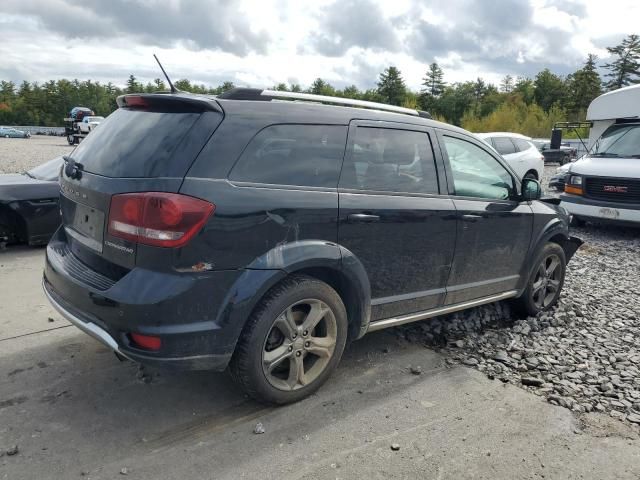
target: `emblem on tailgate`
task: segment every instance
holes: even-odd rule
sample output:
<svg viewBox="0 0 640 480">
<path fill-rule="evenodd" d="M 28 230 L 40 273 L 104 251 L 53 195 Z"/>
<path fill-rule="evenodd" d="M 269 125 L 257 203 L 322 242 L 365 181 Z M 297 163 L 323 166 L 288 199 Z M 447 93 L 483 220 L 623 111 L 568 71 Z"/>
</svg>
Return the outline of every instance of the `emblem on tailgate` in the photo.
<svg viewBox="0 0 640 480">
<path fill-rule="evenodd" d="M 133 249 L 125 246 L 123 245 L 119 245 L 107 240 L 107 241 L 104 242 L 105 245 L 110 247 L 124 252 L 129 254 L 133 254 Z"/>
<path fill-rule="evenodd" d="M 623 193 L 627 193 L 628 189 L 628 187 L 624 186 L 617 186 L 605 185 L 604 187 L 603 185 L 603 190 L 607 192 Z"/>
</svg>

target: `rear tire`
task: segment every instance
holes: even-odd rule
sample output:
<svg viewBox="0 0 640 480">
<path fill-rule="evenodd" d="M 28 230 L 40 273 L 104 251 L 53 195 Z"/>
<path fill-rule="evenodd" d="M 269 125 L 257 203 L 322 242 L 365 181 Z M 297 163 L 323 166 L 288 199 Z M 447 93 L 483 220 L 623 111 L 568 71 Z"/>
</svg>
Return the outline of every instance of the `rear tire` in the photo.
<svg viewBox="0 0 640 480">
<path fill-rule="evenodd" d="M 267 293 L 249 319 L 240 337 L 230 364 L 230 371 L 234 379 L 246 393 L 256 400 L 264 403 L 283 404 L 295 402 L 313 393 L 327 380 L 338 364 L 346 345 L 348 326 L 346 310 L 340 296 L 329 285 L 312 277 L 297 275 L 286 279 Z"/>
<path fill-rule="evenodd" d="M 566 258 L 565 253 L 561 246 L 555 243 L 549 242 L 544 247 L 538 254 L 533 264 L 534 265 L 525 290 L 521 297 L 517 298 L 514 302 L 516 309 L 529 316 L 534 316 L 553 307 L 557 302 L 563 286 L 566 272 Z"/>
</svg>

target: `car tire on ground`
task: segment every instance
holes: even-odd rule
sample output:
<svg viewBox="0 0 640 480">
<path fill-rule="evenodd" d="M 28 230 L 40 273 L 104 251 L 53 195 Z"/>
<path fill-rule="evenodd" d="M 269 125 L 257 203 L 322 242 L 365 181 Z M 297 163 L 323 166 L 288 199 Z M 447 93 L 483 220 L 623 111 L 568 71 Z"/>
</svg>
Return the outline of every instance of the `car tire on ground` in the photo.
<svg viewBox="0 0 640 480">
<path fill-rule="evenodd" d="M 521 312 L 529 316 L 534 316 L 541 312 L 549 309 L 556 304 L 562 289 L 565 277 L 566 269 L 566 258 L 565 253 L 561 246 L 552 242 L 548 242 L 543 248 L 536 257 L 533 263 L 533 267 L 524 292 L 521 296 L 514 301 L 515 308 Z"/>
<path fill-rule="evenodd" d="M 242 332 L 229 367 L 233 378 L 249 396 L 263 403 L 285 404 L 297 401 L 313 393 L 327 380 L 339 362 L 346 344 L 348 328 L 348 321 L 345 306 L 336 291 L 324 282 L 308 276 L 296 275 L 286 279 L 268 292 L 252 314 Z"/>
</svg>

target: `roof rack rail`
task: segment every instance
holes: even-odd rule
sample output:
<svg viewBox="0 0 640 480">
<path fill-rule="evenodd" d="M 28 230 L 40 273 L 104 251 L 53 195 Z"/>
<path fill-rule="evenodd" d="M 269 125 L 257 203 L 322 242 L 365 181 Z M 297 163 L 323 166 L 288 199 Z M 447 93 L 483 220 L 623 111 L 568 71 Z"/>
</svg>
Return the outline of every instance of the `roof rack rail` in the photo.
<svg viewBox="0 0 640 480">
<path fill-rule="evenodd" d="M 217 98 L 235 100 L 249 100 L 268 101 L 280 99 L 287 100 L 298 100 L 363 108 L 387 111 L 411 115 L 431 119 L 432 117 L 428 112 L 424 111 L 380 103 L 347 98 L 320 95 L 286 91 L 266 90 L 250 88 L 234 88 L 223 93 L 217 96 Z"/>
</svg>

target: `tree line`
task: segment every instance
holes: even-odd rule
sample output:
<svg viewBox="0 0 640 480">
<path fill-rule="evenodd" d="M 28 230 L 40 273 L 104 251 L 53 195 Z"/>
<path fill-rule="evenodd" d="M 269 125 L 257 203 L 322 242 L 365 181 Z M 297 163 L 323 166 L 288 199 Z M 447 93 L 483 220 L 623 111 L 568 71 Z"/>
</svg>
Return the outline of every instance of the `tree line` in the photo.
<svg viewBox="0 0 640 480">
<path fill-rule="evenodd" d="M 583 120 L 589 103 L 603 92 L 640 82 L 640 35 L 629 35 L 618 45 L 607 48 L 612 60 L 600 67 L 606 72 L 603 80 L 598 71 L 598 58 L 589 54 L 581 68 L 566 76 L 560 76 L 547 69 L 542 70 L 534 78 L 505 76 L 498 86 L 478 78 L 474 81 L 446 83 L 444 70 L 435 62 L 428 66 L 419 92 L 407 88 L 399 68 L 390 65 L 380 74 L 375 88 L 363 90 L 354 85 L 341 89 L 336 88 L 321 78 L 317 78 L 306 91 L 300 85 L 280 83 L 273 89 L 350 98 L 385 103 L 429 111 L 435 118 L 474 131 L 512 131 L 534 136 L 548 136 L 554 122 Z M 100 115 L 106 116 L 116 109 L 116 96 L 128 93 L 161 91 L 166 89 L 165 82 L 158 78 L 146 84 L 141 83 L 131 74 L 124 87 L 92 81 L 66 80 L 50 81 L 43 83 L 23 81 L 19 86 L 9 81 L 0 81 L 0 125 L 19 125 L 52 126 L 61 125 L 72 106 L 87 106 Z M 181 79 L 175 82 L 175 87 L 183 91 L 216 95 L 235 87 L 230 81 L 214 88 Z"/>
</svg>

